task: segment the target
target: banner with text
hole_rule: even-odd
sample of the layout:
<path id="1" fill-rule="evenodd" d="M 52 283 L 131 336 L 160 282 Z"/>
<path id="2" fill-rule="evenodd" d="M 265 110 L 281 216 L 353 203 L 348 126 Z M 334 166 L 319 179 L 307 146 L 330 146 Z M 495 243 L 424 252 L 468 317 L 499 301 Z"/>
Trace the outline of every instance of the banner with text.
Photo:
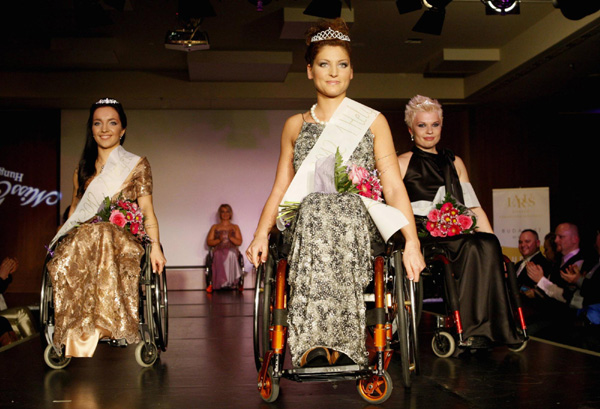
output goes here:
<path id="1" fill-rule="evenodd" d="M 518 261 L 521 257 L 518 251 L 518 241 L 521 230 L 531 229 L 538 232 L 542 245 L 544 237 L 550 230 L 549 187 L 544 187 L 533 188 L 493 189 L 493 222 L 494 230 L 501 244 L 506 255 L 514 261 Z"/>

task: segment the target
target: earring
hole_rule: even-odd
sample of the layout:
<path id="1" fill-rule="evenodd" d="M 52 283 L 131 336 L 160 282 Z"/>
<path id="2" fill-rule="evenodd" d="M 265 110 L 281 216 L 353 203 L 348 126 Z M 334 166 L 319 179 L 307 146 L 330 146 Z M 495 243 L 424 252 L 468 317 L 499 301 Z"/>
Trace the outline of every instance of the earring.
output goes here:
<path id="1" fill-rule="evenodd" d="M 414 141 L 414 135 L 411 133 L 410 135 L 411 141 Z"/>

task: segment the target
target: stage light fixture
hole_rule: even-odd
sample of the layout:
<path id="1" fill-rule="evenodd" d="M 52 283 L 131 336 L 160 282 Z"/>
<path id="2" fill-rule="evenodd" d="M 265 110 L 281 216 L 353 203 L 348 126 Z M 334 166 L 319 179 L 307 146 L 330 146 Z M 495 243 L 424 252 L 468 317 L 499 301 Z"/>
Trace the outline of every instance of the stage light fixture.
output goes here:
<path id="1" fill-rule="evenodd" d="M 423 4 L 427 9 L 412 29 L 412 31 L 435 35 L 441 35 L 443 24 L 445 19 L 446 7 L 452 0 L 422 0 Z"/>
<path id="2" fill-rule="evenodd" d="M 312 0 L 306 8 L 303 13 L 303 14 L 317 17 L 333 19 L 341 16 L 341 12 L 342 4 L 341 0 Z"/>
<path id="3" fill-rule="evenodd" d="M 484 3 L 486 10 L 486 15 L 501 15 L 514 14 L 512 15 L 520 14 L 520 0 L 480 0 Z"/>
<path id="4" fill-rule="evenodd" d="M 600 10 L 600 2 L 597 0 L 596 1 L 590 0 L 553 0 L 554 7 L 559 9 L 565 18 L 572 20 L 579 20 L 583 18 Z"/>
<path id="5" fill-rule="evenodd" d="M 399 13 L 401 14 L 405 14 L 410 12 L 419 10 L 421 9 L 423 5 L 421 0 L 396 0 L 396 5 Z"/>

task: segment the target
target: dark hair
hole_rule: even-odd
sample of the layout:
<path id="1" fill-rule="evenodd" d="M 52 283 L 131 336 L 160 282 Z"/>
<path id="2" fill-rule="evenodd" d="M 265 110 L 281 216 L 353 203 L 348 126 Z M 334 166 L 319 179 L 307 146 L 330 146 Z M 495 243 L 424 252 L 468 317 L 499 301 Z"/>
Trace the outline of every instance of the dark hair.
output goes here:
<path id="1" fill-rule="evenodd" d="M 313 42 L 311 42 L 311 38 L 318 33 L 326 30 L 330 28 L 343 34 L 349 36 L 349 29 L 345 22 L 342 18 L 337 18 L 331 21 L 325 20 L 320 20 L 308 29 L 305 35 L 307 48 L 306 50 L 305 57 L 307 64 L 312 65 L 318 53 L 323 46 L 342 46 L 346 51 L 351 61 L 351 46 L 350 41 L 346 41 L 335 38 Z"/>
<path id="2" fill-rule="evenodd" d="M 539 240 L 539 236 L 538 232 L 532 229 L 525 229 L 521 231 L 521 234 L 527 232 L 528 232 L 534 235 L 536 240 Z"/>
<path id="3" fill-rule="evenodd" d="M 555 242 L 556 236 L 557 235 L 553 232 L 550 232 L 544 236 L 544 242 L 548 241 L 553 252 L 556 253 L 557 251 L 557 246 Z"/>
<path id="4" fill-rule="evenodd" d="M 81 198 L 85 191 L 86 182 L 96 173 L 95 163 L 98 155 L 98 146 L 93 136 L 92 127 L 94 114 L 97 109 L 103 107 L 111 107 L 117 111 L 123 129 L 127 128 L 127 117 L 121 104 L 114 99 L 104 98 L 91 105 L 86 128 L 86 140 L 79 164 L 77 178 L 78 184 L 77 197 Z M 121 146 L 125 142 L 126 136 L 125 132 L 120 141 Z"/>

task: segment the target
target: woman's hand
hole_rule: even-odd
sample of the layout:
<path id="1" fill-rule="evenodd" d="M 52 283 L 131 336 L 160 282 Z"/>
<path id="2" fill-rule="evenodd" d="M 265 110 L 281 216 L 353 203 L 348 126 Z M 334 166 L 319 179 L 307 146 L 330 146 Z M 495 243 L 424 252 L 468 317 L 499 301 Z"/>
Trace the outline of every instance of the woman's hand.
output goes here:
<path id="1" fill-rule="evenodd" d="M 153 243 L 150 254 L 150 258 L 152 267 L 152 271 L 155 273 L 161 274 L 167 261 L 163 254 L 159 243 Z"/>
<path id="2" fill-rule="evenodd" d="M 414 245 L 407 243 L 404 250 L 403 255 L 403 263 L 405 267 L 407 276 L 409 279 L 418 282 L 420 278 L 420 273 L 425 269 L 426 265 L 421 252 L 419 244 Z"/>
<path id="3" fill-rule="evenodd" d="M 246 252 L 246 255 L 249 261 L 257 268 L 259 267 L 260 263 L 264 263 L 267 261 L 268 253 L 268 238 L 265 236 L 261 236 L 259 237 L 255 237 L 249 246 Z"/>

